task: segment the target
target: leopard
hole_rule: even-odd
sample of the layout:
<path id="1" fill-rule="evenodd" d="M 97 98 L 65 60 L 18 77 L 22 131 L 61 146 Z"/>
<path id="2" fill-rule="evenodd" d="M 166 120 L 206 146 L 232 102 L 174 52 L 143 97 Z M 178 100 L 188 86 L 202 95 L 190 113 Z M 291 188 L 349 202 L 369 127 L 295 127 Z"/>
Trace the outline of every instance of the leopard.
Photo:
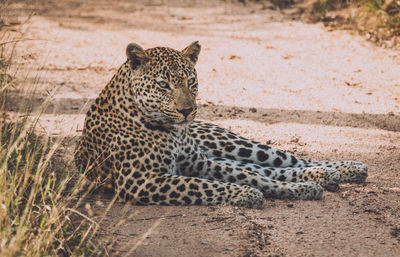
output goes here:
<path id="1" fill-rule="evenodd" d="M 310 200 L 321 200 L 324 190 L 337 191 L 340 183 L 363 183 L 368 175 L 367 164 L 355 161 L 319 161 L 307 160 L 265 144 L 248 139 L 220 126 L 196 119 L 197 110 L 198 80 L 196 66 L 201 49 L 199 42 L 195 41 L 181 51 L 166 47 L 158 47 L 143 49 L 139 44 L 131 43 L 126 47 L 126 60 L 91 105 L 87 112 L 84 123 L 84 127 L 75 151 L 75 162 L 79 170 L 92 183 L 112 189 L 117 199 L 139 205 L 230 205 L 262 209 L 267 199 Z"/>

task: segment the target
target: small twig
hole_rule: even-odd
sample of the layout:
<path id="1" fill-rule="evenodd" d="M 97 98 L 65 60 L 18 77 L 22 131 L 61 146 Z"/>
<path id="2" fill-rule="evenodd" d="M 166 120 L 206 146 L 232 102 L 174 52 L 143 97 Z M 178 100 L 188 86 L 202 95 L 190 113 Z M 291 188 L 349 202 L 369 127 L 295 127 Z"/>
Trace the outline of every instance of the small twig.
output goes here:
<path id="1" fill-rule="evenodd" d="M 112 233 L 115 235 L 118 235 L 128 237 L 130 236 L 126 234 L 124 234 L 116 231 Z"/>
<path id="2" fill-rule="evenodd" d="M 42 39 L 20 39 L 16 40 L 13 40 L 0 43 L 0 46 L 12 43 L 15 43 L 23 41 L 50 41 L 52 40 Z"/>
<path id="3" fill-rule="evenodd" d="M 65 210 L 70 211 L 81 216 L 97 226 L 99 226 L 98 223 L 84 214 L 76 210 L 69 208 L 68 208 Z"/>
<path id="4" fill-rule="evenodd" d="M 219 222 L 227 220 L 233 217 L 215 217 L 215 218 L 213 217 L 212 219 L 208 220 L 205 221 L 205 223 Z"/>
<path id="5" fill-rule="evenodd" d="M 151 220 L 155 219 L 168 218 L 180 217 L 184 217 L 186 215 L 184 214 L 175 214 L 175 215 L 159 216 L 145 218 L 135 219 L 129 220 L 132 221 L 136 221 Z"/>

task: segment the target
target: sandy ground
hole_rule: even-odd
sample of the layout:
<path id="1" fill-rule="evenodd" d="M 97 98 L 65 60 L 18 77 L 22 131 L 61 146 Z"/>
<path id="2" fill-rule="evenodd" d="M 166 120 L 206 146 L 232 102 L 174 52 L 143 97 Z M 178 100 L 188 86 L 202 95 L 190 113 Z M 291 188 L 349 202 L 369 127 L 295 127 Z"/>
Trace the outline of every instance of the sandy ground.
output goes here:
<path id="1" fill-rule="evenodd" d="M 348 32 L 340 31 L 328 32 L 321 24 L 308 24 L 287 18 L 267 2 L 245 5 L 228 1 L 104 1 L 36 1 L 31 6 L 21 2 L 11 4 L 5 16 L 15 24 L 24 22 L 24 18 L 16 18 L 18 14 L 36 13 L 26 23 L 17 26 L 23 40 L 17 44 L 17 77 L 20 85 L 9 93 L 9 110 L 17 112 L 16 104 L 24 101 L 24 91 L 36 85 L 35 105 L 39 107 L 50 92 L 55 97 L 40 119 L 40 132 L 57 137 L 65 135 L 70 146 L 65 149 L 67 158 L 82 127 L 86 107 L 97 95 L 125 59 L 124 50 L 128 43 L 135 42 L 145 47 L 166 46 L 181 49 L 198 39 L 203 47 L 197 67 L 200 85 L 198 118 L 216 123 L 240 134 L 310 159 L 327 160 L 352 160 L 363 161 L 369 165 L 370 173 L 366 183 L 359 185 L 343 185 L 338 193 L 326 193 L 322 201 L 291 201 L 269 200 L 263 210 L 242 209 L 228 206 L 202 207 L 197 206 L 173 207 L 114 205 L 106 216 L 99 238 L 109 239 L 110 255 L 118 256 L 400 256 L 400 53 L 379 48 Z M 108 195 L 96 194 L 92 200 L 95 219 L 99 219 L 110 200 Z M 125 217 L 128 221 L 119 227 L 115 225 Z"/>

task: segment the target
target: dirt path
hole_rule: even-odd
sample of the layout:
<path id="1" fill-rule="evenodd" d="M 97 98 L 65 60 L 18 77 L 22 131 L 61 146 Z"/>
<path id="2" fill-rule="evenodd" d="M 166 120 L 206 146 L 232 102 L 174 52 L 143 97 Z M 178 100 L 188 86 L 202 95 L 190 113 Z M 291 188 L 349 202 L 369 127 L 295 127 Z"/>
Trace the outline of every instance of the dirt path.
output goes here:
<path id="1" fill-rule="evenodd" d="M 268 3 L 245 5 L 220 1 L 167 1 L 127 1 L 67 1 L 36 1 L 34 6 L 17 3 L 10 6 L 9 16 L 34 10 L 36 14 L 22 28 L 24 38 L 35 39 L 18 43 L 18 59 L 20 87 L 10 93 L 10 102 L 22 101 L 24 90 L 37 83 L 38 90 L 37 105 L 41 103 L 49 91 L 56 89 L 55 99 L 42 117 L 40 123 L 42 131 L 53 136 L 69 136 L 72 143 L 82 127 L 86 103 L 95 98 L 125 58 L 124 49 L 129 42 L 136 42 L 145 47 L 166 46 L 182 49 L 192 41 L 199 40 L 203 48 L 197 68 L 200 82 L 199 105 L 199 118 L 227 127 L 244 136 L 264 142 L 306 158 L 325 160 L 356 160 L 366 162 L 370 169 L 370 176 L 364 185 L 343 185 L 338 193 L 326 193 L 322 201 L 287 201 L 269 200 L 263 210 L 251 210 L 226 206 L 210 207 L 169 207 L 116 205 L 106 217 L 106 227 L 101 231 L 104 238 L 111 236 L 114 256 L 264 256 L 272 255 L 293 256 L 400 256 L 400 126 L 400 53 L 378 48 L 347 32 L 339 31 L 329 32 L 319 24 L 307 24 L 285 18 L 279 11 L 270 9 Z M 100 195 L 92 201 L 96 209 L 94 215 L 101 215 L 108 200 Z M 114 230 L 113 225 L 129 215 L 128 222 Z M 16 111 L 13 104 L 8 109 Z"/>

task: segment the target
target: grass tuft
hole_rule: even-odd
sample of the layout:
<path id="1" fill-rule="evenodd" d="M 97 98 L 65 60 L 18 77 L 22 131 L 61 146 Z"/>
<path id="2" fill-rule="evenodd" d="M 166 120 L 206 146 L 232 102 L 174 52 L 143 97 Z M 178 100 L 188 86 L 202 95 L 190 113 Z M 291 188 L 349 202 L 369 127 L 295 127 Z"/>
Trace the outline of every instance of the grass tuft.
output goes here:
<path id="1" fill-rule="evenodd" d="M 0 256 L 74 256 L 91 255 L 96 244 L 90 240 L 98 224 L 78 211 L 77 207 L 85 198 L 79 194 L 86 185 L 82 178 L 76 178 L 72 186 L 71 179 L 74 173 L 70 170 L 64 170 L 60 173 L 55 171 L 54 163 L 63 139 L 57 139 L 35 135 L 35 130 L 40 114 L 35 117 L 31 112 L 30 104 L 23 104 L 18 113 L 11 113 L 7 111 L 7 92 L 17 86 L 11 74 L 11 70 L 15 47 L 19 40 L 9 40 L 9 34 L 0 27 L 0 182 Z M 48 104 L 48 100 L 43 105 Z"/>

